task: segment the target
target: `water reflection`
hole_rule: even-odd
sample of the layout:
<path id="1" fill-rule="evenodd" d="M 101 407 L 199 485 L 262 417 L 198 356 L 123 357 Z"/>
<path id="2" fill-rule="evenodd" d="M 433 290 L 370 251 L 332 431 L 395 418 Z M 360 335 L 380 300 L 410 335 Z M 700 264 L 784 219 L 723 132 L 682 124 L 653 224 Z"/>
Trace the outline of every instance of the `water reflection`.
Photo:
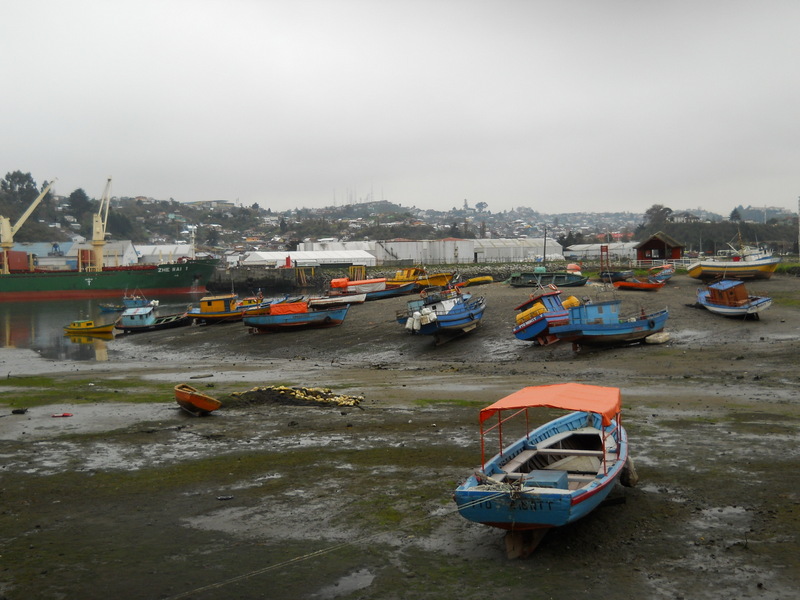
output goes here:
<path id="1" fill-rule="evenodd" d="M 55 360 L 94 361 L 108 361 L 108 348 L 114 344 L 114 334 L 103 337 L 83 334 L 66 336 L 62 328 L 75 320 L 90 319 L 99 324 L 114 322 L 121 313 L 101 311 L 100 304 L 108 304 L 108 300 L 97 300 L 84 299 L 76 300 L 25 302 L 0 302 L 0 347 L 36 350 L 44 358 Z M 195 294 L 159 297 L 159 307 L 165 314 L 184 310 L 188 304 L 198 299 Z"/>

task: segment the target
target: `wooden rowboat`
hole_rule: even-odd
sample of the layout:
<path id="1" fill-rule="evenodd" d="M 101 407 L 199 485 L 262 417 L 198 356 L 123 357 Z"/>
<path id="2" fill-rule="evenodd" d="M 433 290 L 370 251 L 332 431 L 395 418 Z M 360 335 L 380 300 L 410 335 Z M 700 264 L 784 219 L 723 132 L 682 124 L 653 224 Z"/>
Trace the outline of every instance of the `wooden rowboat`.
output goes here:
<path id="1" fill-rule="evenodd" d="M 188 384 L 183 383 L 175 386 L 174 390 L 176 401 L 181 408 L 196 416 L 206 415 L 217 409 L 221 406 L 221 402 L 217 399 L 203 393 Z"/>
<path id="2" fill-rule="evenodd" d="M 635 278 L 628 279 L 630 280 L 615 281 L 611 284 L 617 289 L 624 290 L 653 291 L 656 291 L 662 288 L 666 284 L 666 280 L 655 280 L 651 279 L 646 281 Z"/>

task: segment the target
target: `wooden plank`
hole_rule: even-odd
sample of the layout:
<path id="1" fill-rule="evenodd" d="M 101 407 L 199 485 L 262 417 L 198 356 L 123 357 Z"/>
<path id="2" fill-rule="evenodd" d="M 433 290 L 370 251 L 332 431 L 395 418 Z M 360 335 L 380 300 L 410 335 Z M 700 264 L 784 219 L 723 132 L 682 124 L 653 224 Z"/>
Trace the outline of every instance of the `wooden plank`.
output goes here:
<path id="1" fill-rule="evenodd" d="M 531 458 L 538 452 L 535 450 L 524 450 L 513 458 L 503 466 L 504 470 L 508 472 L 517 470 L 526 462 Z"/>
<path id="2" fill-rule="evenodd" d="M 603 457 L 603 450 L 586 450 L 570 449 L 548 448 L 542 448 L 537 451 L 541 454 L 572 456 L 588 456 Z"/>

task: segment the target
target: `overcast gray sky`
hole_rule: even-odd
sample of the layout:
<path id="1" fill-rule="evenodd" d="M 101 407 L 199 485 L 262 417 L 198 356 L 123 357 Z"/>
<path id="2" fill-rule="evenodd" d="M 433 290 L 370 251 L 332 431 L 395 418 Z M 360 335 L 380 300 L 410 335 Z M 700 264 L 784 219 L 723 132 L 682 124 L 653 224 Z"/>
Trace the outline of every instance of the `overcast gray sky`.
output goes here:
<path id="1" fill-rule="evenodd" d="M 114 177 L 113 193 L 183 201 L 223 199 L 280 210 L 383 198 L 407 206 L 442 209 L 485 201 L 493 212 L 524 206 L 551 213 L 622 210 L 642 212 L 656 203 L 678 210 L 701 207 L 727 215 L 736 205 L 781 206 L 796 211 L 800 185 L 800 1 L 496 0 L 135 0 L 5 0 L 0 21 L 0 132 L 0 177 L 15 169 L 31 173 L 38 184 L 58 176 L 57 193 L 68 194 L 79 187 L 99 198 L 108 176 Z"/>

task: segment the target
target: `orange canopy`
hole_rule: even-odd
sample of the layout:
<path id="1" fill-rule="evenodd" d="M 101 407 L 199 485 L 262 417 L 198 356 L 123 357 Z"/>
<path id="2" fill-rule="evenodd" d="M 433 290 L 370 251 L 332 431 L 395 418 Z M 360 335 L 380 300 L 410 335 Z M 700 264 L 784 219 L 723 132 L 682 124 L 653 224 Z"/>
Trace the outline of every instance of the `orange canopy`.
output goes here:
<path id="1" fill-rule="evenodd" d="M 480 415 L 480 423 L 484 422 L 498 412 L 504 410 L 516 410 L 534 407 L 545 407 L 576 411 L 586 411 L 602 415 L 603 425 L 608 426 L 613 418 L 621 409 L 621 393 L 619 388 L 607 387 L 575 383 L 558 384 L 526 387 L 504 398 L 481 410 Z"/>

